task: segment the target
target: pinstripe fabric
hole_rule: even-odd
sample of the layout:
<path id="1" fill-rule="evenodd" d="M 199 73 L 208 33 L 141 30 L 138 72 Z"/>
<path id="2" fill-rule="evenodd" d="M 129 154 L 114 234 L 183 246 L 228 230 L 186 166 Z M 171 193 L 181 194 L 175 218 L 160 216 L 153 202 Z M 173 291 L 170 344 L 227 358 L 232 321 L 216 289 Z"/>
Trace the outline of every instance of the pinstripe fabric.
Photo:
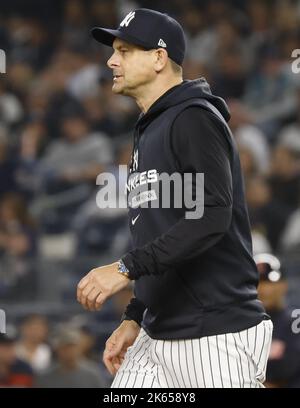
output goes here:
<path id="1" fill-rule="evenodd" d="M 178 340 L 159 340 L 151 339 L 142 328 L 133 346 L 128 348 L 125 358 L 112 383 L 111 388 L 263 388 L 267 363 L 271 342 L 273 326 L 271 320 L 264 320 L 258 325 L 244 331 L 194 339 Z"/>

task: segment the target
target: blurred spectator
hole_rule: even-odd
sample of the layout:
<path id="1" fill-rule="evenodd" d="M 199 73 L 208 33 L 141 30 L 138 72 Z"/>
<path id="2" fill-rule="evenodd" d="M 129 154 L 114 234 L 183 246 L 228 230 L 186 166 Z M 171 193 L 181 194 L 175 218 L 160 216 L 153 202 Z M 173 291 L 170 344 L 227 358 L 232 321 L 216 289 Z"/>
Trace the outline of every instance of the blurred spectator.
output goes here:
<path id="1" fill-rule="evenodd" d="M 79 346 L 80 353 L 82 357 L 82 361 L 86 362 L 88 366 L 92 366 L 97 372 L 101 378 L 102 387 L 108 387 L 111 385 L 112 379 L 102 360 L 102 357 L 104 349 L 104 344 L 102 343 L 106 341 L 105 327 L 104 330 L 104 337 L 103 334 L 103 328 L 100 327 L 105 325 L 105 322 L 100 320 L 100 321 L 95 320 L 95 321 L 86 322 L 86 323 L 80 326 L 79 331 L 80 335 Z"/>
<path id="2" fill-rule="evenodd" d="M 18 98 L 12 93 L 6 90 L 5 82 L 0 82 L 0 121 L 2 125 L 10 126 L 15 124 L 19 122 L 22 118 L 23 114 L 23 109 L 21 104 Z"/>
<path id="3" fill-rule="evenodd" d="M 204 19 L 205 15 L 203 11 L 196 7 L 187 7 L 184 11 L 182 17 L 182 22 L 184 25 L 186 31 L 187 43 L 187 58 L 192 60 L 196 60 L 197 62 L 206 63 L 211 59 L 212 48 L 215 44 L 215 35 L 213 30 L 206 27 Z"/>
<path id="4" fill-rule="evenodd" d="M 186 58 L 183 64 L 183 75 L 184 79 L 192 79 L 190 80 L 198 79 L 200 75 L 201 76 L 205 77 L 208 82 L 211 82 L 212 74 L 212 73 L 208 66 L 201 62 L 195 61 L 194 59 L 190 59 Z"/>
<path id="5" fill-rule="evenodd" d="M 258 50 L 271 39 L 272 35 L 272 22 L 273 14 L 274 10 L 271 5 L 273 3 L 266 1 L 256 0 L 252 0 L 245 3 L 250 25 L 250 43 L 251 47 L 250 49 L 252 53 L 257 54 Z"/>
<path id="6" fill-rule="evenodd" d="M 271 170 L 269 180 L 273 197 L 280 203 L 282 209 L 290 213 L 297 208 L 300 194 L 300 166 L 299 153 L 282 145 L 278 145 L 273 151 L 271 163 Z"/>
<path id="7" fill-rule="evenodd" d="M 220 96 L 224 98 L 241 98 L 244 94 L 246 83 L 246 74 L 245 65 L 241 54 L 241 50 L 234 49 L 222 50 L 218 53 L 218 60 L 217 69 L 215 70 L 215 74 L 212 79 L 212 90 L 215 94 Z"/>
<path id="8" fill-rule="evenodd" d="M 24 319 L 20 328 L 20 338 L 17 344 L 17 356 L 27 362 L 35 372 L 41 372 L 49 368 L 51 361 L 51 349 L 47 343 L 48 331 L 48 323 L 45 317 L 38 315 L 29 315 Z"/>
<path id="9" fill-rule="evenodd" d="M 246 177 L 246 197 L 249 211 L 250 221 L 253 229 L 263 231 L 266 237 L 274 250 L 278 249 L 282 235 L 290 216 L 296 210 L 299 201 L 300 193 L 299 162 L 297 154 L 283 146 L 279 146 L 274 149 L 272 156 L 269 176 L 264 178 L 254 173 L 253 168 L 253 163 L 250 159 L 249 152 L 242 148 L 241 150 L 241 161 L 243 170 Z"/>
<path id="10" fill-rule="evenodd" d="M 299 7 L 299 2 L 295 1 L 279 1 L 276 8 L 274 10 L 274 17 L 276 29 L 280 32 L 284 33 L 288 33 L 293 31 L 294 29 L 298 28 L 299 10 L 297 10 L 297 2 Z M 294 48 L 289 48 L 292 49 Z"/>
<path id="11" fill-rule="evenodd" d="M 49 37 L 44 24 L 36 19 L 30 18 L 25 18 L 15 15 L 9 18 L 8 24 L 11 34 L 10 38 L 12 50 L 10 56 L 14 62 L 25 62 L 30 64 L 35 69 L 39 70 L 45 66 L 52 52 L 53 43 Z"/>
<path id="12" fill-rule="evenodd" d="M 33 198 L 38 188 L 38 180 L 37 169 L 39 161 L 45 149 L 47 142 L 47 130 L 44 122 L 40 120 L 31 120 L 23 128 L 20 138 L 18 156 L 18 165 L 15 174 L 15 178 L 19 191 L 29 200 Z"/>
<path id="13" fill-rule="evenodd" d="M 79 113 L 71 113 L 62 119 L 62 127 L 63 139 L 51 144 L 45 153 L 45 157 L 41 160 L 40 169 L 45 178 L 44 180 L 48 185 L 49 192 L 54 192 L 63 190 L 69 186 L 84 182 L 90 182 L 94 183 L 98 174 L 104 171 L 106 165 L 112 162 L 112 153 L 109 141 L 103 134 L 90 134 L 88 122 L 84 116 L 79 116 Z"/>
<path id="14" fill-rule="evenodd" d="M 16 62 L 12 62 L 7 73 L 6 72 L 8 82 L 12 90 L 15 97 L 15 105 L 19 107 L 15 111 L 19 112 L 15 117 L 15 121 L 22 119 L 24 106 L 19 104 L 22 103 L 22 98 L 27 96 L 28 89 L 34 78 L 35 72 L 34 68 L 31 66 L 29 62 L 20 61 Z"/>
<path id="15" fill-rule="evenodd" d="M 270 139 L 274 139 L 280 127 L 280 121 L 287 118 L 292 113 L 295 102 L 294 87 L 289 75 L 286 71 L 280 52 L 274 46 L 265 48 L 261 51 L 259 68 L 248 81 L 247 88 L 244 97 L 244 101 L 251 111 L 254 118 L 254 122 L 265 132 Z"/>
<path id="16" fill-rule="evenodd" d="M 115 183 L 111 183 L 112 188 L 109 192 L 108 186 L 105 186 L 105 194 L 102 194 L 101 187 L 95 196 L 94 195 L 81 206 L 73 220 L 73 227 L 78 240 L 78 245 L 77 252 L 82 255 L 96 256 L 101 251 L 105 251 L 112 250 L 116 253 L 122 254 L 127 248 L 129 240 L 129 232 L 127 220 L 127 211 L 125 195 L 125 189 L 127 178 L 127 163 L 129 163 L 132 149 L 132 140 L 129 141 L 125 134 L 123 139 L 117 150 L 115 164 L 108 167 L 107 170 L 115 179 Z M 105 197 L 105 203 L 102 202 L 98 203 L 99 197 Z"/>
<path id="17" fill-rule="evenodd" d="M 72 212 L 76 210 L 79 204 L 88 199 L 95 187 L 96 176 L 105 170 L 107 165 L 113 161 L 112 151 L 109 139 L 104 134 L 98 133 L 90 133 L 89 129 L 89 125 L 85 117 L 76 113 L 71 113 L 62 120 L 62 128 L 63 138 L 49 145 L 44 157 L 40 161 L 39 169 L 41 177 L 41 185 L 44 191 L 43 202 L 37 200 L 35 204 L 35 211 L 40 212 L 40 217 L 43 217 L 46 226 L 48 221 L 55 228 L 68 228 L 72 216 Z M 51 217 L 47 219 L 51 213 Z"/>
<path id="18" fill-rule="evenodd" d="M 95 361 L 100 358 L 99 357 L 99 351 L 96 356 L 95 353 L 96 337 L 94 334 L 89 328 L 88 326 L 82 326 L 79 333 L 80 336 L 78 345 L 81 356 L 88 361 Z"/>
<path id="19" fill-rule="evenodd" d="M 270 149 L 263 132 L 256 126 L 252 122 L 251 113 L 242 103 L 232 98 L 228 103 L 231 114 L 231 118 L 229 123 L 235 137 L 240 148 L 241 149 L 245 148 L 251 152 L 254 160 L 256 169 L 259 173 L 263 174 L 268 172 L 270 163 Z"/>
<path id="20" fill-rule="evenodd" d="M 0 334 L 0 387 L 31 387 L 33 384 L 33 375 L 31 367 L 25 362 L 17 358 L 16 354 L 15 339 L 5 334 Z"/>
<path id="21" fill-rule="evenodd" d="M 239 148 L 239 152 L 241 165 L 243 173 L 244 178 L 247 179 L 257 174 L 257 167 L 254 155 L 251 149 L 240 144 Z"/>
<path id="22" fill-rule="evenodd" d="M 292 332 L 292 323 L 291 314 L 285 306 L 284 300 L 287 289 L 287 283 L 282 273 L 279 260 L 274 256 L 270 254 L 259 254 L 255 258 L 260 275 L 260 281 L 258 289 L 259 296 L 272 320 L 274 326 L 273 331 L 273 337 L 267 369 L 266 382 L 267 387 L 275 387 L 300 388 L 300 361 L 298 357 L 300 352 L 300 343 L 299 336 Z"/>
<path id="23" fill-rule="evenodd" d="M 115 0 L 104 0 L 100 1 L 96 0 L 92 0 L 90 10 L 90 17 L 94 25 L 105 26 L 110 27 L 117 26 L 122 17 L 127 14 L 127 10 L 120 16 L 118 16 L 118 13 L 121 8 L 127 5 L 127 1 L 120 2 Z"/>
<path id="24" fill-rule="evenodd" d="M 283 127 L 279 134 L 278 141 L 278 145 L 283 146 L 293 151 L 300 156 L 300 85 L 298 82 L 296 85 L 296 98 L 297 96 L 295 107 L 295 114 L 294 119 L 290 125 Z"/>
<path id="25" fill-rule="evenodd" d="M 295 49 L 299 48 L 299 40 L 300 36 L 299 29 L 299 13 L 294 12 L 292 19 L 293 23 L 292 24 L 296 23 L 296 27 L 290 28 L 286 30 L 279 31 L 278 38 L 281 53 L 286 62 L 286 65 L 290 65 L 291 50 L 295 50 Z M 282 19 L 278 12 L 278 24 Z M 297 79 L 295 78 L 296 82 L 297 84 Z M 289 67 L 287 66 L 287 68 L 291 68 Z"/>
<path id="26" fill-rule="evenodd" d="M 273 249 L 277 248 L 279 238 L 283 230 L 289 213 L 278 201 L 273 199 L 270 187 L 267 181 L 262 176 L 254 176 L 246 179 L 246 197 L 248 206 L 250 221 L 252 228 L 253 229 L 262 233 L 267 238 Z"/>
<path id="27" fill-rule="evenodd" d="M 299 254 L 300 244 L 300 233 L 299 235 L 300 227 L 300 207 L 292 213 L 287 221 L 287 223 L 280 240 L 280 250 L 285 254 L 290 254 L 294 253 L 297 255 Z"/>
<path id="28" fill-rule="evenodd" d="M 53 346 L 57 359 L 56 364 L 45 373 L 36 376 L 36 386 L 42 388 L 103 388 L 103 383 L 101 379 L 99 370 L 97 370 L 97 366 L 82 357 L 80 345 L 80 333 L 72 328 L 64 327 L 57 333 L 53 340 Z"/>
<path id="29" fill-rule="evenodd" d="M 93 64 L 88 56 L 88 55 L 80 53 L 77 57 L 80 64 L 75 73 L 71 75 L 68 81 L 67 88 L 69 90 L 70 94 L 80 100 L 84 99 L 86 97 L 95 96 L 98 90 L 97 88 L 99 77 L 99 67 L 97 64 Z"/>
<path id="30" fill-rule="evenodd" d="M 15 174 L 17 166 L 17 160 L 12 158 L 10 152 L 8 141 L 8 132 L 4 127 L 0 127 L 0 198 L 6 193 L 16 191 L 17 187 L 16 185 Z"/>
<path id="31" fill-rule="evenodd" d="M 0 202 L 0 272 L 1 280 L 0 289 L 2 297 L 12 300 L 16 298 L 21 299 L 32 296 L 35 292 L 36 288 L 36 281 L 34 267 L 32 263 L 32 259 L 36 252 L 36 233 L 33 221 L 29 215 L 24 201 L 21 196 L 11 193 L 4 196 Z"/>
<path id="32" fill-rule="evenodd" d="M 64 2 L 64 26 L 62 36 L 62 41 L 64 45 L 71 48 L 75 48 L 84 49 L 89 39 L 88 35 L 87 24 L 87 20 L 86 9 L 83 2 L 79 0 L 68 0 Z"/>
<path id="33" fill-rule="evenodd" d="M 115 136 L 119 132 L 119 128 L 110 111 L 107 106 L 105 96 L 101 95 L 97 95 L 85 98 L 83 101 L 83 105 L 87 113 L 88 119 L 91 125 L 91 130 L 95 132 L 103 132 L 111 136 Z"/>
<path id="34" fill-rule="evenodd" d="M 80 102 L 66 90 L 67 84 L 67 75 L 62 72 L 60 67 L 52 67 L 52 71 L 50 74 L 49 82 L 49 86 L 54 87 L 54 93 L 47 91 L 39 99 L 39 94 L 37 102 L 40 103 L 47 104 L 46 108 L 43 108 L 48 129 L 48 132 L 52 140 L 58 140 L 61 134 L 61 123 L 65 112 L 69 112 L 73 111 L 78 112 L 82 111 L 82 106 Z M 59 70 L 59 74 L 55 74 L 56 70 Z M 29 108 L 33 109 L 35 107 L 30 105 Z M 33 100 L 33 104 L 37 101 Z M 63 57 L 68 59 L 68 56 Z"/>

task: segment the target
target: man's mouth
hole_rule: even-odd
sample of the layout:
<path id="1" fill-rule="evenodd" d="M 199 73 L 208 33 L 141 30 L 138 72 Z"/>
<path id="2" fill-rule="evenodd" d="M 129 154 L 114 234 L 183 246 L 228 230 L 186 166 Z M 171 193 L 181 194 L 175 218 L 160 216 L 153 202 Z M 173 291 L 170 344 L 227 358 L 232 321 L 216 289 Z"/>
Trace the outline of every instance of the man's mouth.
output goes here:
<path id="1" fill-rule="evenodd" d="M 123 76 L 121 75 L 113 75 L 113 80 L 115 81 L 119 78 Z"/>

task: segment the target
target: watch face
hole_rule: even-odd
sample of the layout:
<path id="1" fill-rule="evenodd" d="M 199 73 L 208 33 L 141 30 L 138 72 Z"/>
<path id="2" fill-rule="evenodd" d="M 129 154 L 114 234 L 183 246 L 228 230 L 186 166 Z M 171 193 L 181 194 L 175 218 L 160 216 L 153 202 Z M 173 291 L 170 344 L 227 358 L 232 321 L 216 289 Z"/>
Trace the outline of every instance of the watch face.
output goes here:
<path id="1" fill-rule="evenodd" d="M 119 262 L 119 266 L 118 268 L 119 272 L 128 277 L 129 272 L 125 265 L 122 261 Z"/>
<path id="2" fill-rule="evenodd" d="M 119 270 L 122 272 L 126 272 L 127 270 L 127 269 L 123 262 L 120 262 L 119 265 Z"/>

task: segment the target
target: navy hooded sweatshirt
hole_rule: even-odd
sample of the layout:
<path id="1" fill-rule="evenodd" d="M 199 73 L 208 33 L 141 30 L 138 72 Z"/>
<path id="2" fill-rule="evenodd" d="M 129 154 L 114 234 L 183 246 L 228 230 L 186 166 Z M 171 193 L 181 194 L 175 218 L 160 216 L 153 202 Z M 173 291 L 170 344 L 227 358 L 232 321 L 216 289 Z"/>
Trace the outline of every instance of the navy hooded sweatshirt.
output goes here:
<path id="1" fill-rule="evenodd" d="M 136 320 L 153 339 L 185 339 L 241 331 L 257 324 L 268 317 L 261 303 L 257 298 L 258 273 L 252 255 L 252 244 L 241 170 L 237 148 L 227 122 L 231 118 L 223 98 L 212 95 L 208 84 L 204 78 L 192 81 L 185 81 L 170 89 L 157 100 L 145 114 L 141 114 L 135 127 L 133 152 L 127 184 L 127 193 L 129 208 L 129 221 L 134 249 L 121 257 L 129 271 L 129 277 L 135 281 L 135 295 L 125 311 L 126 318 Z M 170 208 L 163 208 L 155 192 L 154 184 L 159 185 L 158 176 L 162 173 L 172 174 L 176 172 L 182 174 L 204 173 L 204 210 L 201 218 L 190 219 L 185 216 L 187 208 L 175 208 L 171 198 Z M 152 201 L 148 208 L 142 206 L 143 201 Z M 193 176 L 191 189 L 194 193 L 196 182 Z"/>

